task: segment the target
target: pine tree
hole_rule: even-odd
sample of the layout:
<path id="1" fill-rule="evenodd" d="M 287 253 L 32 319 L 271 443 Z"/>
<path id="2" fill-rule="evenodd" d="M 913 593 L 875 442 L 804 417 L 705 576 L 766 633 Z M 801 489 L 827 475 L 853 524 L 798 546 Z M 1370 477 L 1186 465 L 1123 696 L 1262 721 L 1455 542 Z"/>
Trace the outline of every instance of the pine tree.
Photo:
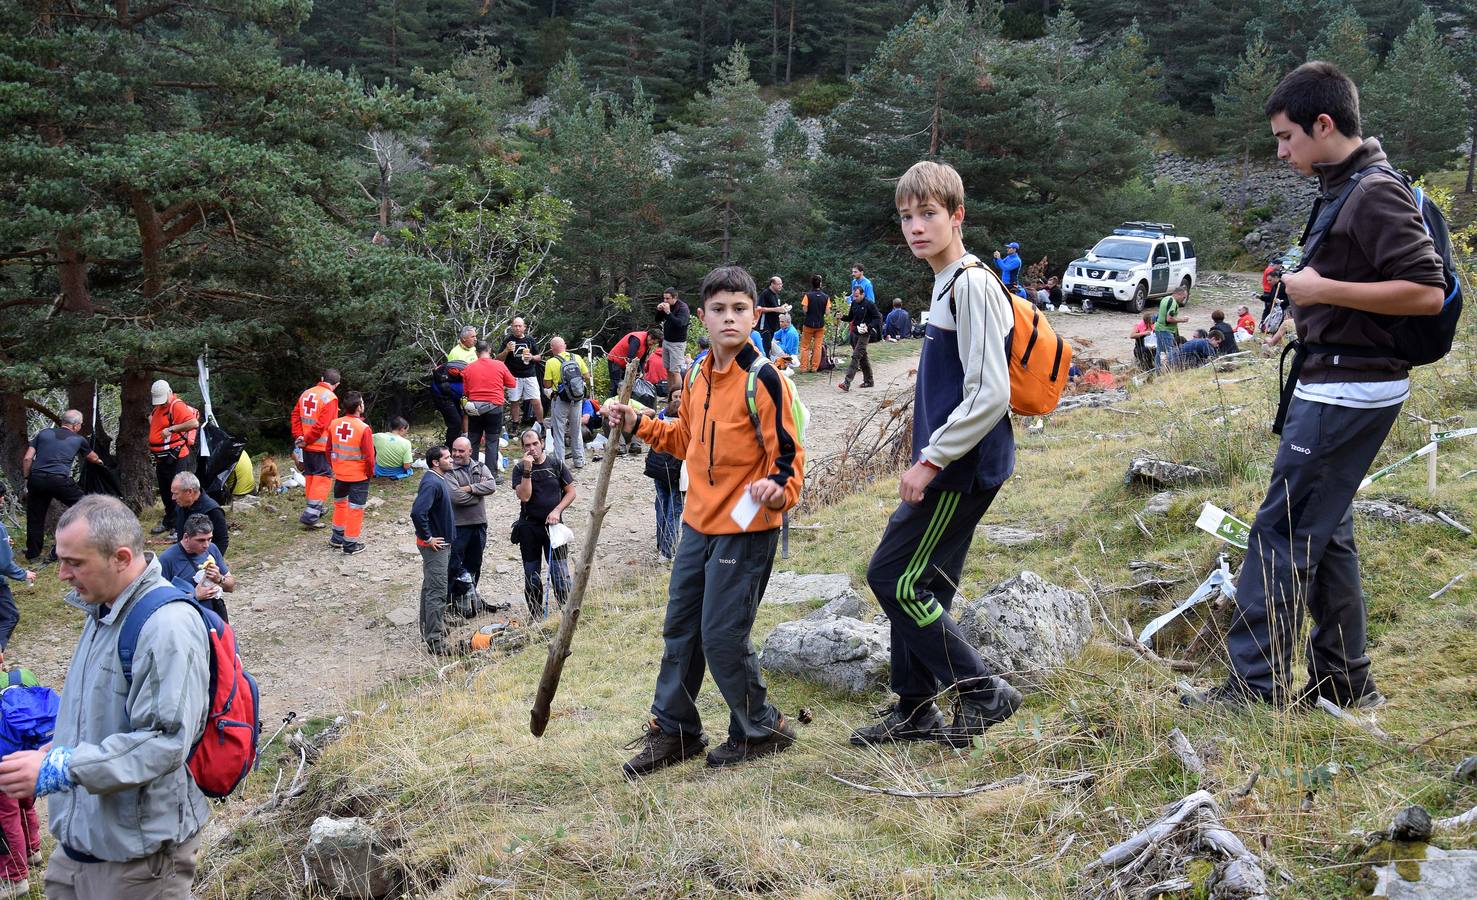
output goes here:
<path id="1" fill-rule="evenodd" d="M 767 217 L 776 211 L 771 208 L 775 186 L 773 176 L 766 168 L 768 153 L 760 130 L 766 106 L 749 71 L 749 58 L 737 44 L 718 68 L 704 91 L 698 93 L 688 107 L 691 123 L 681 128 L 682 160 L 675 174 L 685 213 L 681 230 L 697 258 L 711 259 L 714 264 L 738 261 L 752 263 L 756 250 L 764 246 L 762 235 Z"/>
<path id="2" fill-rule="evenodd" d="M 0 154 L 15 177 L 0 182 L 0 254 L 9 264 L 0 280 L 0 342 L 5 360 L 0 386 L 8 416 L 31 391 L 65 386 L 86 419 L 94 379 L 122 384 L 122 418 L 116 445 L 128 500 L 145 506 L 153 491 L 146 436 L 150 383 L 157 374 L 171 374 L 184 394 L 196 355 L 209 345 L 216 371 L 216 402 L 224 415 L 234 403 L 242 416 L 281 421 L 279 401 L 308 370 L 331 358 L 354 382 L 371 388 L 390 375 L 380 358 L 398 343 L 396 309 L 421 263 L 392 248 L 369 244 L 375 209 L 354 183 L 354 163 L 366 130 L 404 125 L 416 110 L 405 98 L 367 92 L 354 80 L 279 62 L 272 28 L 290 26 L 302 8 L 294 1 L 239 0 L 134 6 L 124 0 L 89 18 L 51 18 L 42 7 L 0 6 L 0 30 L 11 37 L 0 48 Z M 24 420 L 5 422 L 8 433 L 24 433 Z M 56 316 L 48 315 L 54 296 L 61 298 Z"/>
<path id="3" fill-rule="evenodd" d="M 776 129 L 772 140 L 774 156 L 783 166 L 792 167 L 809 157 L 810 139 L 793 115 L 787 114 L 780 122 Z"/>
<path id="4" fill-rule="evenodd" d="M 1378 137 L 1393 161 L 1404 170 L 1418 176 L 1450 164 L 1466 130 L 1466 105 L 1458 83 L 1455 60 L 1438 35 L 1433 16 L 1424 11 L 1396 42 L 1388 58 L 1363 95 L 1364 133 Z"/>
<path id="5" fill-rule="evenodd" d="M 586 80 L 598 90 L 609 92 L 628 100 L 635 96 L 635 83 L 639 81 L 642 91 L 661 106 L 677 101 L 692 71 L 695 44 L 682 29 L 678 0 L 591 0 L 574 25 L 574 48 Z"/>
<path id="6" fill-rule="evenodd" d="M 1334 64 L 1362 90 L 1366 90 L 1371 85 L 1378 61 L 1371 48 L 1371 39 L 1367 26 L 1355 10 L 1347 7 L 1328 22 L 1308 56 L 1308 60 L 1321 60 Z"/>
<path id="7" fill-rule="evenodd" d="M 1261 156 L 1270 153 L 1274 145 L 1264 110 L 1267 98 L 1275 88 L 1281 76 L 1280 70 L 1273 60 L 1270 48 L 1259 36 L 1254 36 L 1248 43 L 1245 51 L 1237 65 L 1230 73 L 1223 89 L 1214 96 L 1215 128 L 1222 145 L 1241 157 L 1243 168 L 1239 207 L 1245 210 L 1250 174 L 1250 160 L 1253 155 Z"/>

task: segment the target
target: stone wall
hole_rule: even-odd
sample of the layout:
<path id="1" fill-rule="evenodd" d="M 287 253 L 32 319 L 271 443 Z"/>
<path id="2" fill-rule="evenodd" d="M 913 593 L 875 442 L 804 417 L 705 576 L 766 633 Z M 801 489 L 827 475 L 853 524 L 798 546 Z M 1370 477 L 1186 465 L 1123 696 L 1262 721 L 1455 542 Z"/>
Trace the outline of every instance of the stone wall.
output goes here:
<path id="1" fill-rule="evenodd" d="M 1248 220 L 1250 230 L 1241 241 L 1242 248 L 1253 257 L 1264 258 L 1296 241 L 1306 221 L 1306 216 L 1317 194 L 1317 178 L 1300 176 L 1286 164 L 1275 161 L 1260 160 L 1251 162 L 1245 188 L 1247 210 L 1270 210 L 1270 216 L 1264 220 Z M 1243 187 L 1243 170 L 1240 160 L 1231 158 L 1203 159 L 1186 157 L 1170 152 L 1159 152 L 1154 159 L 1155 178 L 1202 189 L 1223 202 L 1229 217 L 1234 219 L 1241 202 Z"/>

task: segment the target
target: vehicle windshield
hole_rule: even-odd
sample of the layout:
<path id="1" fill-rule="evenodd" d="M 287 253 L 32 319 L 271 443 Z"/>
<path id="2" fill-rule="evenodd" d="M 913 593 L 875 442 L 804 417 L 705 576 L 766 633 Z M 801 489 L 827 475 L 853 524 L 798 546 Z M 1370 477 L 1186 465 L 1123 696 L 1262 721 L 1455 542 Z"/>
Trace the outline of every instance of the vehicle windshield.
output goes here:
<path id="1" fill-rule="evenodd" d="M 1141 262 L 1147 261 L 1150 247 L 1149 243 L 1119 238 L 1105 238 L 1097 243 L 1093 250 L 1093 255 L 1102 258 L 1107 258 Z"/>

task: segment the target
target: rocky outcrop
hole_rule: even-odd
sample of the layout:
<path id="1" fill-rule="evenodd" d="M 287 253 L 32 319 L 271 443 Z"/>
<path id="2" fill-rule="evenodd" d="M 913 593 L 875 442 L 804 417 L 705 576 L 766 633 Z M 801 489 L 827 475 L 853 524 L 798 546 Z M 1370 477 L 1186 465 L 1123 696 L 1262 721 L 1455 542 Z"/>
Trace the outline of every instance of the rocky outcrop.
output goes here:
<path id="1" fill-rule="evenodd" d="M 403 872 L 388 858 L 386 845 L 374 828 L 359 817 L 340 819 L 329 816 L 321 816 L 313 822 L 303 858 L 313 885 L 318 893 L 330 897 L 357 900 L 376 900 L 389 896 L 400 887 Z"/>
<path id="2" fill-rule="evenodd" d="M 764 641 L 761 662 L 764 669 L 805 678 L 844 692 L 856 694 L 885 688 L 889 671 L 890 649 L 889 629 L 885 626 L 846 617 L 829 616 L 817 619 L 809 618 L 779 624 Z"/>
<path id="3" fill-rule="evenodd" d="M 1437 524 L 1441 521 L 1435 516 L 1421 510 L 1390 501 L 1382 500 L 1357 500 L 1352 503 L 1355 513 L 1366 516 L 1392 522 L 1415 525 Z"/>
<path id="4" fill-rule="evenodd" d="M 1206 470 L 1193 466 L 1147 457 L 1137 457 L 1132 460 L 1125 476 L 1125 481 L 1129 483 L 1139 482 L 1160 489 L 1182 486 L 1202 481 L 1209 477 L 1210 473 Z"/>
<path id="5" fill-rule="evenodd" d="M 1316 178 L 1299 176 L 1289 166 L 1270 160 L 1254 160 L 1246 171 L 1239 159 L 1195 159 L 1168 152 L 1157 153 L 1154 162 L 1155 178 L 1198 189 L 1219 200 L 1230 210 L 1239 210 L 1244 195 L 1246 208 L 1267 215 L 1242 239 L 1242 247 L 1255 258 L 1266 258 L 1294 243 L 1305 223 L 1307 214 L 1317 194 Z"/>
<path id="6" fill-rule="evenodd" d="M 1004 674 L 1007 680 L 1025 690 L 1038 689 L 1049 670 L 1069 664 L 1084 648 L 1093 629 L 1087 597 L 1051 583 L 1032 572 L 1026 571 L 1001 583 L 980 599 L 955 610 L 960 628 L 993 670 Z"/>

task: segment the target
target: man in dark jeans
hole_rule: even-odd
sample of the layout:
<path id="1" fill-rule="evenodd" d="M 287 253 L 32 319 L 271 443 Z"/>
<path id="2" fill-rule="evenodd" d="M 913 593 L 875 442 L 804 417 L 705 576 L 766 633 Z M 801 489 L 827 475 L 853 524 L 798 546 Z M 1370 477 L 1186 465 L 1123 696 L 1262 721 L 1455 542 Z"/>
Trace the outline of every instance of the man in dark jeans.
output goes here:
<path id="1" fill-rule="evenodd" d="M 26 510 L 27 528 L 25 556 L 28 562 L 34 561 L 41 555 L 45 534 L 45 522 L 52 500 L 60 501 L 67 508 L 83 497 L 83 492 L 72 476 L 73 463 L 80 454 L 95 465 L 102 462 L 92 449 L 88 440 L 80 434 L 83 418 L 78 410 L 68 410 L 62 414 L 60 425 L 40 431 L 30 443 L 22 460 L 22 471 L 26 489 Z"/>
<path id="2" fill-rule="evenodd" d="M 1344 706 L 1369 709 L 1383 701 L 1372 678 L 1365 644 L 1367 619 L 1352 521 L 1352 499 L 1409 395 L 1409 364 L 1397 357 L 1388 317 L 1434 315 L 1443 308 L 1445 273 L 1409 188 L 1393 174 L 1378 141 L 1361 138 L 1358 93 L 1352 82 L 1331 64 L 1310 61 L 1284 77 L 1265 106 L 1281 157 L 1303 175 L 1319 175 L 1322 203 L 1340 195 L 1356 173 L 1362 173 L 1337 219 L 1300 270 L 1283 276 L 1299 339 L 1308 344 L 1351 349 L 1337 354 L 1308 353 L 1288 409 L 1266 497 L 1255 518 L 1236 593 L 1237 615 L 1226 638 L 1233 671 L 1225 684 L 1205 693 L 1182 696 L 1185 705 L 1311 702 L 1321 697 Z M 1293 651 L 1301 643 L 1304 612 L 1315 622 L 1306 642 L 1310 681 L 1299 690 L 1293 670 Z"/>
<path id="3" fill-rule="evenodd" d="M 853 288 L 851 303 L 848 313 L 840 319 L 849 322 L 852 356 L 843 380 L 836 386 L 843 392 L 849 391 L 854 377 L 860 371 L 863 377 L 860 387 L 869 388 L 874 386 L 873 372 L 869 358 L 869 345 L 874 334 L 881 335 L 882 317 L 874 302 L 866 298 L 862 287 Z"/>
<path id="4" fill-rule="evenodd" d="M 520 547 L 525 578 L 525 598 L 531 620 L 542 620 L 547 617 L 541 574 L 543 562 L 548 560 L 550 581 L 558 605 L 562 609 L 572 585 L 568 561 L 568 545 L 552 548 L 547 527 L 562 522 L 562 513 L 575 499 L 574 475 L 563 462 L 547 456 L 542 441 L 537 432 L 528 429 L 519 436 L 524 457 L 513 466 L 512 485 L 521 505 L 518 523 Z"/>
<path id="5" fill-rule="evenodd" d="M 453 467 L 444 476 L 451 493 L 456 533 L 449 570 L 453 610 L 466 618 L 476 614 L 473 589 L 480 579 L 486 542 L 487 520 L 484 498 L 495 493 L 496 483 L 490 469 L 475 458 L 469 438 L 461 437 L 452 446 Z"/>

